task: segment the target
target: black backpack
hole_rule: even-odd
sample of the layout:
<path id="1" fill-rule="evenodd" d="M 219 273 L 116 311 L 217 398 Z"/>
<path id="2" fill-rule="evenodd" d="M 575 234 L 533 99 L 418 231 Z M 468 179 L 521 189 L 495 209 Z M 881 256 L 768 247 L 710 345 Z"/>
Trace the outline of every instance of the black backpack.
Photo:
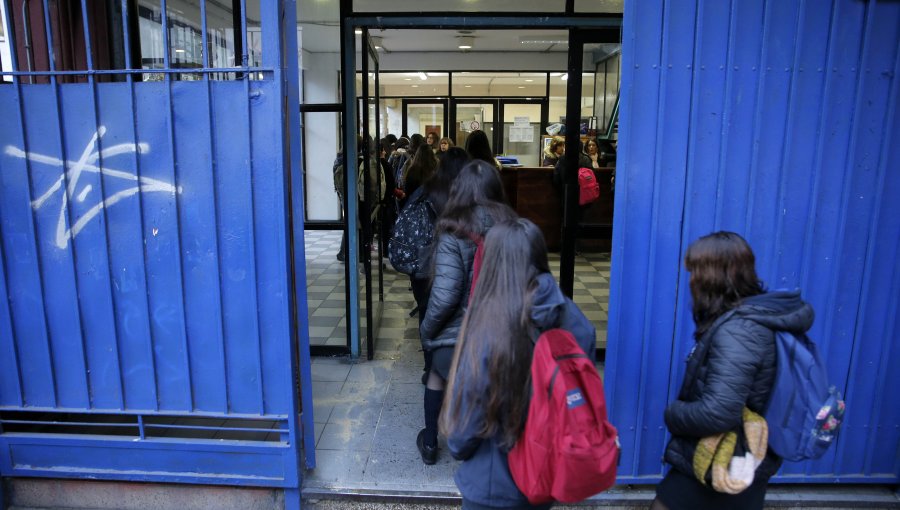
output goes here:
<path id="1" fill-rule="evenodd" d="M 405 274 L 421 276 L 427 272 L 436 216 L 430 204 L 424 195 L 424 188 L 419 187 L 408 199 L 406 204 L 401 211 L 394 226 L 393 236 L 388 244 L 388 257 L 393 267 L 398 271 Z"/>

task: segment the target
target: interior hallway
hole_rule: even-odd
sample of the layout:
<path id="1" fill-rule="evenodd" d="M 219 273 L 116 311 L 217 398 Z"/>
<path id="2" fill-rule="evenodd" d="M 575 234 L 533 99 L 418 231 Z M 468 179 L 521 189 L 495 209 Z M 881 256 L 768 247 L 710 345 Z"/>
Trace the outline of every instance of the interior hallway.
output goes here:
<path id="1" fill-rule="evenodd" d="M 385 271 L 385 303 L 373 361 L 317 357 L 313 358 L 312 369 L 317 468 L 306 475 L 303 488 L 347 491 L 372 490 L 445 496 L 458 494 L 452 476 L 456 465 L 442 441 L 438 464 L 425 467 L 415 445 L 415 436 L 423 426 L 423 386 L 421 382 L 423 359 L 417 331 L 417 319 L 408 315 L 415 305 L 406 275 L 395 272 L 389 266 Z M 338 346 L 345 342 L 343 266 L 334 258 L 340 243 L 340 232 L 322 231 L 306 231 L 306 238 L 311 342 Z M 598 328 L 598 346 L 605 346 L 609 288 L 609 260 L 606 254 L 589 254 L 576 259 L 575 301 Z M 559 256 L 551 254 L 551 269 L 558 271 Z"/>

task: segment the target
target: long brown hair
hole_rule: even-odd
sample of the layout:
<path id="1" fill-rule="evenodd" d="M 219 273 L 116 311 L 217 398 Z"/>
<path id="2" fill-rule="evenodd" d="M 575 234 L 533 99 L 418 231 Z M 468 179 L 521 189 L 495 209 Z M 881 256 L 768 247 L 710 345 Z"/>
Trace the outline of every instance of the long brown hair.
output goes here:
<path id="1" fill-rule="evenodd" d="M 685 267 L 690 273 L 690 287 L 693 304 L 693 318 L 697 326 L 695 335 L 698 339 L 705 333 L 716 319 L 726 312 L 738 306 L 744 298 L 763 293 L 765 290 L 755 271 L 755 257 L 748 243 L 739 235 L 733 232 L 720 231 L 701 237 L 690 245 L 685 256 Z"/>
<path id="2" fill-rule="evenodd" d="M 440 234 L 449 233 L 459 238 L 484 235 L 486 226 L 482 224 L 476 210 L 482 207 L 494 223 L 517 218 L 515 212 L 506 205 L 506 196 L 498 170 L 492 165 L 477 159 L 466 163 L 453 183 L 444 209 L 436 223 L 434 236 L 436 240 Z"/>
<path id="3" fill-rule="evenodd" d="M 488 438 L 498 436 L 500 445 L 510 449 L 515 444 L 523 429 L 529 402 L 530 368 L 536 332 L 530 318 L 533 296 L 537 286 L 537 276 L 549 271 L 545 241 L 540 230 L 526 218 L 500 223 L 489 230 L 484 242 L 484 262 L 459 337 L 450 371 L 441 425 L 446 436 L 468 421 L 475 405 L 484 410 L 484 421 L 477 433 L 479 437 Z M 488 377 L 478 377 L 486 368 Z"/>

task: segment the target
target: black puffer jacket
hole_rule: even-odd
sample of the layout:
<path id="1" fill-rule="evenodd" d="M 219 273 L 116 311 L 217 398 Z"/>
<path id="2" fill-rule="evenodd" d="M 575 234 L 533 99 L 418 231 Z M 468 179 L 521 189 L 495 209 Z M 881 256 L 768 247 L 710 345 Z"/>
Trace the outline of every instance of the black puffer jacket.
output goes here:
<path id="1" fill-rule="evenodd" d="M 474 258 L 477 247 L 475 242 L 468 238 L 460 238 L 448 233 L 442 233 L 437 236 L 433 257 L 434 265 L 434 275 L 427 309 L 420 328 L 420 337 L 424 350 L 431 350 L 441 347 L 455 345 L 456 341 L 468 303 Z M 481 224 L 482 237 L 494 223 L 485 209 L 479 207 L 474 211 Z"/>
<path id="2" fill-rule="evenodd" d="M 678 400 L 670 404 L 665 412 L 665 422 L 673 437 L 666 449 L 664 460 L 683 473 L 693 477 L 693 455 L 699 439 L 713 434 L 734 430 L 742 421 L 742 410 L 745 405 L 753 411 L 762 414 L 766 409 L 776 374 L 776 354 L 774 331 L 806 332 L 812 325 L 814 314 L 810 305 L 801 300 L 799 291 L 776 291 L 748 298 L 739 306 L 720 317 L 697 342 L 688 358 L 685 376 Z M 768 479 L 779 469 L 782 460 L 770 450 L 756 473 L 756 477 Z"/>

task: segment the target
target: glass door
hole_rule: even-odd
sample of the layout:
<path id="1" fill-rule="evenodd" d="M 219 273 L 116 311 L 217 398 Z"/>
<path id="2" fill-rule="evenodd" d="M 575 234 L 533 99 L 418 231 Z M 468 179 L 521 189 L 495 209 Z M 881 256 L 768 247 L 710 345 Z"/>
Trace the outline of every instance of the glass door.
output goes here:
<path id="1" fill-rule="evenodd" d="M 364 277 L 359 283 L 359 338 L 365 345 L 367 359 L 374 359 L 374 343 L 380 323 L 383 301 L 383 259 L 385 238 L 381 235 L 382 203 L 385 193 L 384 177 L 381 169 L 379 145 L 380 133 L 380 104 L 378 76 L 379 69 L 378 56 L 367 30 L 364 30 L 361 49 L 362 79 L 358 132 L 362 141 L 358 149 L 361 160 L 358 179 L 359 211 L 359 260 L 362 264 Z"/>
<path id="2" fill-rule="evenodd" d="M 419 134 L 426 137 L 430 133 L 434 133 L 439 141 L 443 136 L 450 136 L 447 131 L 446 100 L 422 99 L 404 99 L 403 104 L 402 133 L 408 136 Z"/>
<path id="3" fill-rule="evenodd" d="M 491 142 L 492 149 L 496 155 L 499 141 L 497 135 L 501 130 L 495 129 L 496 115 L 499 109 L 499 101 L 495 99 L 454 99 L 452 105 L 451 132 L 455 133 L 451 137 L 457 146 L 465 148 L 467 137 L 475 130 L 483 130 Z"/>
<path id="4" fill-rule="evenodd" d="M 540 166 L 541 160 L 541 125 L 547 124 L 544 120 L 546 112 L 545 102 L 541 100 L 509 99 L 500 99 L 500 117 L 502 121 L 502 136 L 500 144 L 496 149 L 499 155 L 505 158 L 510 163 L 530 167 Z"/>

